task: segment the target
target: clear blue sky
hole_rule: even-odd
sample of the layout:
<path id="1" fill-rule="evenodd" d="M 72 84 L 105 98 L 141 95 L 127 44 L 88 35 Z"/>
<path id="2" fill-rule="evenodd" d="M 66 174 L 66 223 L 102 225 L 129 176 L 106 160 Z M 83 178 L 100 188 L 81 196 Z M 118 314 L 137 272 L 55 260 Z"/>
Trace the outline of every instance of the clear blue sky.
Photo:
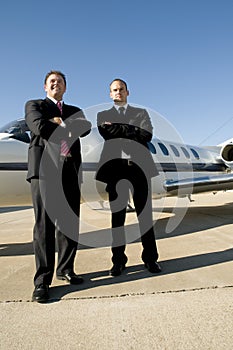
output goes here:
<path id="1" fill-rule="evenodd" d="M 0 17 L 1 87 L 1 125 L 24 115 L 24 103 L 29 99 L 44 97 L 43 80 L 46 73 L 51 69 L 59 69 L 66 74 L 68 82 L 67 92 L 64 97 L 66 102 L 85 108 L 110 101 L 109 96 L 109 82 L 116 77 L 121 77 L 128 82 L 130 93 L 129 101 L 152 109 L 158 112 L 173 125 L 186 143 L 197 145 L 216 144 L 233 137 L 233 0 L 122 0 L 114 1 L 110 0 L 24 1 L 15 1 L 9 0 L 1 5 Z M 153 122 L 156 135 L 156 120 Z"/>

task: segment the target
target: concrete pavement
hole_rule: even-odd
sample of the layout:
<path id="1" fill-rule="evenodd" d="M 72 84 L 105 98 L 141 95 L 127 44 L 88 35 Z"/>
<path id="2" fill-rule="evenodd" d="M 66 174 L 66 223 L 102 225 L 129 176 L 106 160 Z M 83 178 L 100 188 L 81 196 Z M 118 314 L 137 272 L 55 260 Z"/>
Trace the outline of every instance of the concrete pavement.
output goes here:
<path id="1" fill-rule="evenodd" d="M 84 277 L 85 283 L 80 286 L 70 286 L 54 278 L 50 291 L 50 302 L 46 304 L 31 303 L 31 296 L 33 289 L 34 261 L 32 242 L 33 212 L 31 208 L 0 208 L 0 314 L 1 326 L 0 349 L 114 349 L 180 349 L 232 349 L 233 339 L 233 192 L 226 193 L 195 195 L 190 203 L 186 199 L 168 198 L 154 201 L 154 215 L 160 261 L 163 271 L 157 275 L 150 274 L 144 267 L 140 258 L 141 250 L 141 242 L 127 244 L 128 266 L 121 276 L 114 278 L 108 275 L 111 263 L 109 220 L 111 216 L 107 207 L 103 208 L 94 205 L 82 204 L 82 219 L 80 240 L 82 244 L 76 258 L 76 272 Z M 135 213 L 127 213 L 128 231 L 137 232 L 138 228 Z"/>

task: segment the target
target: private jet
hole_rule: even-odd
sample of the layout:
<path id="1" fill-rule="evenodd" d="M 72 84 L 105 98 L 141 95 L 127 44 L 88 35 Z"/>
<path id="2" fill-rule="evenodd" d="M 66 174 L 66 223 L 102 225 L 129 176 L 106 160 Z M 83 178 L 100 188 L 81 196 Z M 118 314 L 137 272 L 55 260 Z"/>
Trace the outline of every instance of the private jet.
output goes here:
<path id="1" fill-rule="evenodd" d="M 233 139 L 228 140 L 219 145 L 207 147 L 201 147 L 193 146 L 179 142 L 169 141 L 154 137 L 149 146 L 155 163 L 160 175 L 152 179 L 152 185 L 153 199 L 169 196 L 189 196 L 194 193 L 224 191 L 233 189 Z M 30 186 L 26 180 L 27 162 L 27 156 L 30 139 L 29 131 L 23 118 L 15 120 L 0 128 L 0 206 L 18 205 L 31 205 Z M 81 140 L 82 146 L 83 168 L 83 176 L 82 195 L 83 201 L 99 201 L 106 198 L 105 185 L 95 180 L 95 173 L 100 156 L 103 144 L 103 140 L 99 134 L 97 128 L 93 128 L 90 134 Z"/>

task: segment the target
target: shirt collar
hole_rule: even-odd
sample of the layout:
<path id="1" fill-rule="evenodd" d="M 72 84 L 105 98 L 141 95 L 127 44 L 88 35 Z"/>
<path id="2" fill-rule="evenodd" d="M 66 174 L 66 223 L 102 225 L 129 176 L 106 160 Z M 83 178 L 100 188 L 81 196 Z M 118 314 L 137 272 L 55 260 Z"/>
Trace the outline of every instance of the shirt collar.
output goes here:
<path id="1" fill-rule="evenodd" d="M 56 102 L 60 102 L 55 99 L 51 97 L 48 97 L 47 95 L 48 100 L 49 99 L 56 104 L 58 103 Z M 60 100 L 61 104 L 62 106 L 64 102 L 63 101 L 63 100 Z"/>
<path id="2" fill-rule="evenodd" d="M 121 106 L 122 105 L 118 105 L 114 104 L 114 108 L 115 107 L 118 112 L 120 107 L 124 107 L 126 111 L 128 104 L 127 102 L 126 104 Z"/>

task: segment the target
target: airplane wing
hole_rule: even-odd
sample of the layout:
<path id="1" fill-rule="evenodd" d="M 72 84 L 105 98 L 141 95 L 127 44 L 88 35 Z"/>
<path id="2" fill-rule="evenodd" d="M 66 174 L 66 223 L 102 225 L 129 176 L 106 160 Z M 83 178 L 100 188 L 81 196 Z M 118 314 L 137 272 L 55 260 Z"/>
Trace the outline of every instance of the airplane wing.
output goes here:
<path id="1" fill-rule="evenodd" d="M 163 186 L 168 196 L 181 196 L 188 195 L 196 193 L 224 191 L 233 189 L 233 139 L 230 139 L 221 144 L 221 145 L 209 147 L 203 147 L 209 152 L 215 154 L 214 158 L 217 162 L 204 163 L 204 166 L 200 166 L 200 164 L 192 164 L 193 171 L 206 171 L 209 172 L 202 176 L 194 175 L 191 177 L 176 179 L 168 179 L 164 181 Z"/>
<path id="2" fill-rule="evenodd" d="M 178 195 L 180 196 L 204 192 L 215 192 L 223 190 L 233 190 L 233 175 L 231 172 L 230 174 L 226 174 L 215 176 L 205 176 L 194 178 L 189 178 L 178 180 L 169 180 L 165 181 L 163 185 L 166 191 L 168 196 L 174 196 Z"/>

